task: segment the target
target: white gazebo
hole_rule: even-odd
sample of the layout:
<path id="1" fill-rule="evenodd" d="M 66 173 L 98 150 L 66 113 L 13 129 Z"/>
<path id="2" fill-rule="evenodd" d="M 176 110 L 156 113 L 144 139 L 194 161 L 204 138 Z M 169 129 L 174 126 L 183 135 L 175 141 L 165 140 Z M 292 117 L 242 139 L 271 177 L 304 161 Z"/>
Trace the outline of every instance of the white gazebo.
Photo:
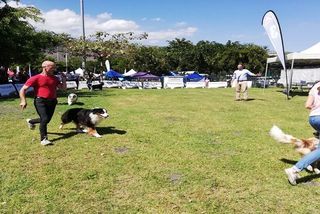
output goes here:
<path id="1" fill-rule="evenodd" d="M 291 64 L 291 68 L 289 70 L 288 68 L 289 74 L 289 87 L 291 88 L 293 82 L 297 84 L 299 84 L 302 82 L 308 83 L 309 82 L 313 83 L 314 82 L 318 80 L 320 80 L 320 68 L 308 68 L 294 69 L 294 64 L 297 62 L 305 62 L 320 61 L 320 42 L 318 42 L 318 43 L 300 52 L 294 52 L 286 55 L 286 60 Z M 267 59 L 266 67 L 266 71 L 265 73 L 267 77 L 267 75 L 268 67 L 270 63 L 274 63 L 279 62 L 279 58 L 277 57 L 272 57 Z M 280 78 L 278 82 L 284 84 L 286 81 L 285 75 L 285 71 L 281 69 L 281 73 Z"/>

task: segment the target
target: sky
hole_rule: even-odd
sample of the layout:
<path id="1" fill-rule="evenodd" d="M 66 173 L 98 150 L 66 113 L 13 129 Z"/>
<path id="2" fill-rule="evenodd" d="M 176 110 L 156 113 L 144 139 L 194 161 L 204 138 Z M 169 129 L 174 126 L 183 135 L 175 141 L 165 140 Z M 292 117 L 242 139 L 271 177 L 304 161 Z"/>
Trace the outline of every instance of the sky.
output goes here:
<path id="1" fill-rule="evenodd" d="M 273 52 L 273 48 L 265 31 L 261 24 L 262 16 L 269 10 L 273 10 L 276 14 L 280 23 L 284 40 L 285 50 L 291 52 L 304 50 L 320 41 L 320 0 L 314 0 L 201 0 L 88 0 L 84 0 L 85 27 L 86 35 L 93 34 L 97 31 L 105 31 L 111 33 L 123 32 L 148 33 L 148 38 L 143 44 L 156 45 L 168 45 L 167 41 L 177 38 L 185 38 L 195 44 L 201 40 L 213 41 L 225 44 L 228 40 L 237 41 L 243 44 L 250 43 L 262 46 L 266 46 Z M 33 6 L 39 8 L 46 23 L 34 23 L 35 29 L 53 31 L 57 33 L 67 33 L 75 37 L 82 35 L 82 30 L 80 10 L 80 0 L 20 0 L 20 6 Z"/>

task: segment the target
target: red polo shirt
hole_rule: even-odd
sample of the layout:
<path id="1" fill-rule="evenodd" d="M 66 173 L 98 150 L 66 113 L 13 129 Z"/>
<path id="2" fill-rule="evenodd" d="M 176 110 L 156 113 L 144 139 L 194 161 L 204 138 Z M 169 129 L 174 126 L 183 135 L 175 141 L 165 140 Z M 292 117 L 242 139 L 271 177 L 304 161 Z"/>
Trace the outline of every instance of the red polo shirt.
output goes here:
<path id="1" fill-rule="evenodd" d="M 60 83 L 58 78 L 56 76 L 52 75 L 47 76 L 40 74 L 30 77 L 25 84 L 27 86 L 32 87 L 34 88 L 35 96 L 38 97 L 39 97 L 52 99 L 57 98 L 56 90 L 57 92 L 57 87 Z"/>

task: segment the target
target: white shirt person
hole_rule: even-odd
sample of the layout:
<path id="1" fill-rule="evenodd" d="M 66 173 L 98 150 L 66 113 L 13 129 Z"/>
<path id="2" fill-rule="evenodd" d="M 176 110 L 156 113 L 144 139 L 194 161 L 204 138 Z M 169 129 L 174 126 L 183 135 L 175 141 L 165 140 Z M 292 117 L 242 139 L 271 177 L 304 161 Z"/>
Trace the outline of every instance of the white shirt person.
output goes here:
<path id="1" fill-rule="evenodd" d="M 238 69 L 239 70 L 235 70 L 233 74 L 232 81 L 236 81 L 235 84 L 236 92 L 236 96 L 235 100 L 238 101 L 242 100 L 241 99 L 241 93 L 243 94 L 243 98 L 244 100 L 248 100 L 248 92 L 247 81 L 249 76 L 257 76 L 257 75 L 246 69 L 244 69 L 244 65 L 241 63 L 239 63 L 237 67 Z"/>

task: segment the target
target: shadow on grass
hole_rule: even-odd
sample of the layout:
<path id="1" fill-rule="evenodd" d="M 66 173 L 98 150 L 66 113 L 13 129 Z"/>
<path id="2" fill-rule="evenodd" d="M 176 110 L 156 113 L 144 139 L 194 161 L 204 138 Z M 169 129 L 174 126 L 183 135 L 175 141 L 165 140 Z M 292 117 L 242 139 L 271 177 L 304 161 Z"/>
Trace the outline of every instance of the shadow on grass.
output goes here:
<path id="1" fill-rule="evenodd" d="M 71 132 L 64 134 L 66 133 L 58 133 L 52 132 L 48 132 L 48 134 L 51 134 L 61 136 L 53 139 L 50 139 L 51 142 L 60 141 L 58 140 L 66 139 L 70 138 L 78 134 L 78 133 L 74 131 L 75 132 Z"/>
<path id="2" fill-rule="evenodd" d="M 100 135 L 113 134 L 123 135 L 127 133 L 125 130 L 116 129 L 115 127 L 97 127 L 97 129 L 96 127 L 97 131 Z"/>
<path id="3" fill-rule="evenodd" d="M 249 101 L 255 101 L 256 100 L 265 101 L 265 99 L 258 98 L 260 99 L 253 98 L 249 98 L 246 100 L 242 100 L 246 102 Z"/>
<path id="4" fill-rule="evenodd" d="M 314 174 L 310 175 L 297 179 L 297 183 L 300 184 L 308 185 L 313 186 L 320 186 L 320 183 L 319 182 L 311 181 L 314 179 L 320 178 L 320 174 Z"/>
<path id="5" fill-rule="evenodd" d="M 282 158 L 279 160 L 285 163 L 293 165 L 297 163 L 297 161 L 287 159 L 283 158 Z"/>
<path id="6" fill-rule="evenodd" d="M 239 102 L 246 102 L 258 100 L 263 101 L 265 101 L 265 99 L 262 99 L 258 98 L 260 99 L 252 98 L 247 98 L 249 99 L 244 100 L 246 99 L 236 100 L 234 101 Z"/>
<path id="7" fill-rule="evenodd" d="M 73 104 L 71 105 L 73 106 L 82 106 L 85 104 L 82 102 L 77 102 Z M 68 105 L 68 103 L 66 102 L 61 102 L 56 105 Z"/>
<path id="8" fill-rule="evenodd" d="M 73 130 L 70 132 L 66 133 L 48 132 L 48 134 L 56 135 L 60 136 L 59 137 L 51 139 L 50 141 L 53 142 L 58 141 L 63 139 L 67 139 L 72 137 L 78 134 L 86 134 L 84 133 L 78 133 L 76 132 L 76 128 L 75 128 L 64 129 L 66 130 Z M 97 131 L 100 135 L 115 134 L 121 135 L 126 134 L 126 131 L 124 130 L 115 129 L 115 127 L 97 127 L 96 129 Z"/>
<path id="9" fill-rule="evenodd" d="M 5 101 L 14 101 L 18 99 L 20 97 L 17 96 L 15 97 L 0 97 L 0 102 Z"/>
<path id="10" fill-rule="evenodd" d="M 309 91 L 290 91 L 289 94 L 289 98 L 292 98 L 296 96 L 308 96 Z M 285 95 L 286 95 L 286 93 L 285 89 L 284 90 L 280 90 L 276 91 L 279 92 Z"/>

